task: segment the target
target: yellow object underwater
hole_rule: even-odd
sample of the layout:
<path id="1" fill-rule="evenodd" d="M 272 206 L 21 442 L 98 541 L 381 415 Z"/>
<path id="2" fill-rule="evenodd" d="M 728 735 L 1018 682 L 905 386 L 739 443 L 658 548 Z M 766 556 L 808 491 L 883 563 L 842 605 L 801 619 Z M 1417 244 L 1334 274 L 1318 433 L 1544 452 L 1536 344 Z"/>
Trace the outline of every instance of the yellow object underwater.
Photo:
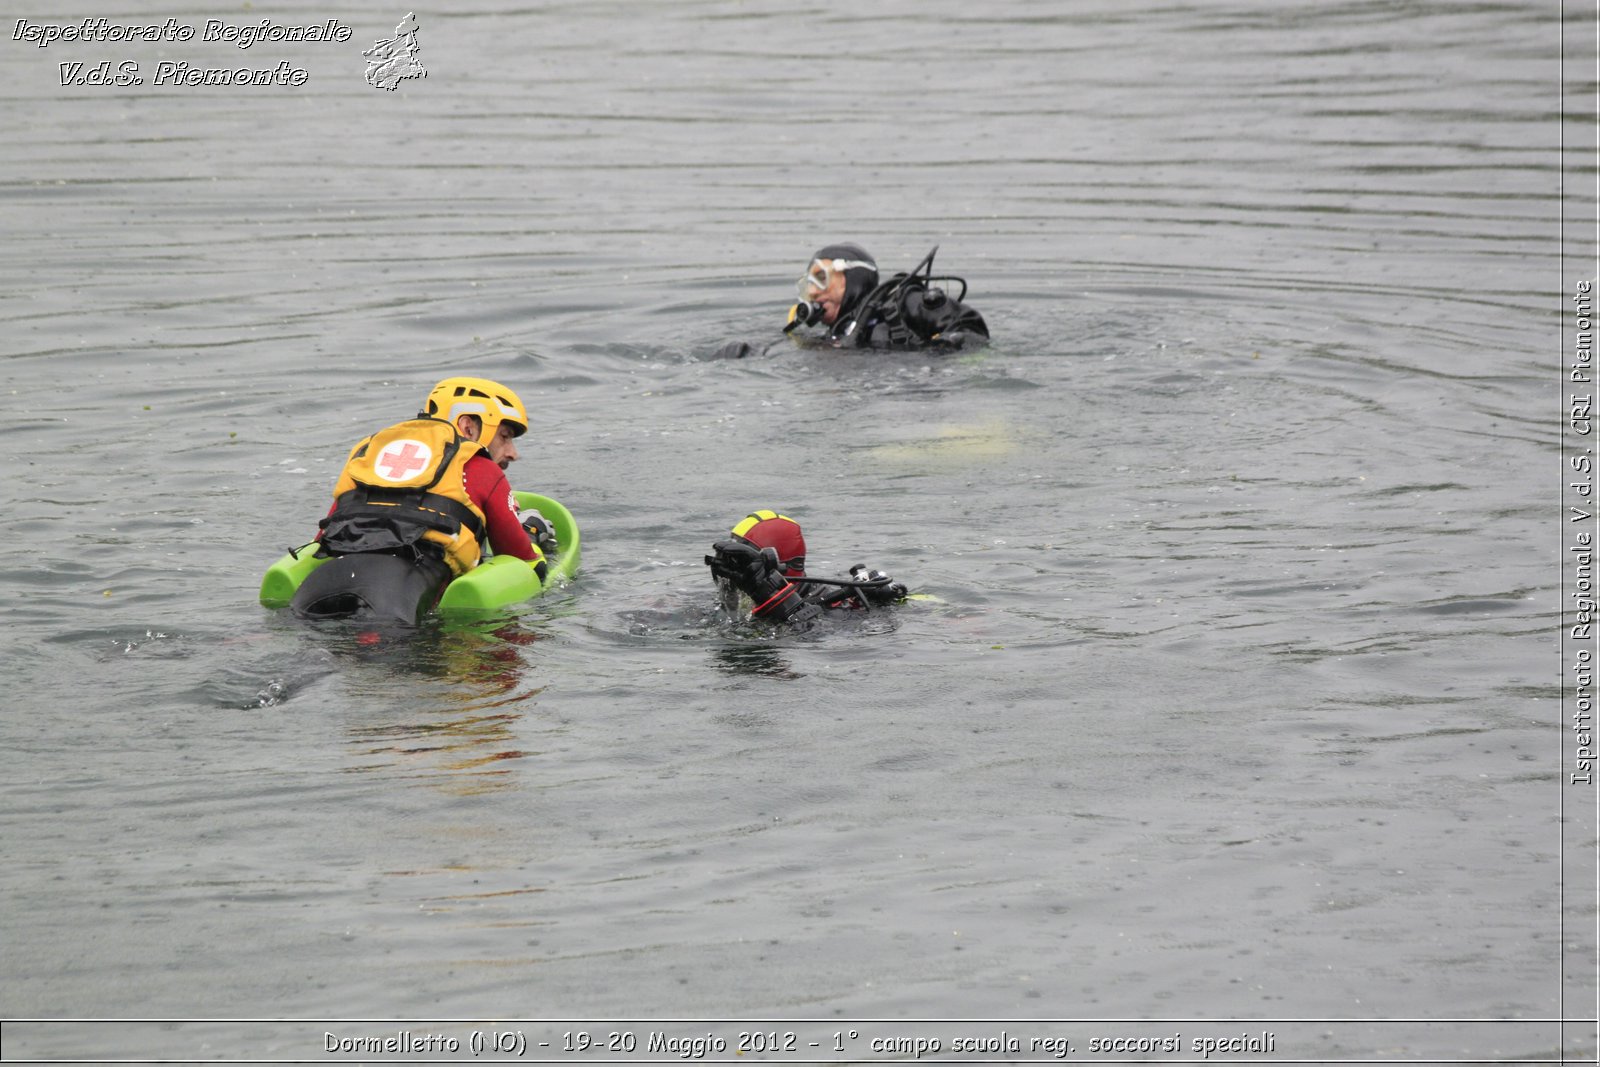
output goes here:
<path id="1" fill-rule="evenodd" d="M 934 437 L 915 440 L 886 442 L 869 448 L 870 454 L 883 460 L 899 462 L 922 462 L 931 461 L 946 464 L 954 464 L 972 460 L 999 458 L 1018 452 L 1022 446 L 1017 436 L 1007 424 L 998 420 L 987 423 L 947 426 L 937 429 Z"/>

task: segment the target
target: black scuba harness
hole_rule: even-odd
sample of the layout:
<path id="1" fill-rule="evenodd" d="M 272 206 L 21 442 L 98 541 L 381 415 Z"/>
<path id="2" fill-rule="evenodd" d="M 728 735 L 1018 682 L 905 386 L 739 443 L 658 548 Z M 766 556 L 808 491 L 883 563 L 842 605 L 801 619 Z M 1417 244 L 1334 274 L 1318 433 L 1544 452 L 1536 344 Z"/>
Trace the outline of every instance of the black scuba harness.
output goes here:
<path id="1" fill-rule="evenodd" d="M 881 283 L 862 298 L 841 329 L 834 330 L 832 335 L 846 347 L 858 347 L 881 327 L 892 349 L 913 348 L 918 342 L 930 340 L 913 328 L 907 309 L 912 299 L 917 299 L 925 322 L 927 313 L 952 305 L 959 307 L 965 298 L 968 288 L 965 279 L 958 276 L 932 276 L 932 264 L 939 246 L 935 246 L 911 271 L 899 273 Z M 934 286 L 934 282 L 960 284 L 960 294 L 952 301 L 942 289 Z M 864 325 L 865 332 L 857 332 Z"/>

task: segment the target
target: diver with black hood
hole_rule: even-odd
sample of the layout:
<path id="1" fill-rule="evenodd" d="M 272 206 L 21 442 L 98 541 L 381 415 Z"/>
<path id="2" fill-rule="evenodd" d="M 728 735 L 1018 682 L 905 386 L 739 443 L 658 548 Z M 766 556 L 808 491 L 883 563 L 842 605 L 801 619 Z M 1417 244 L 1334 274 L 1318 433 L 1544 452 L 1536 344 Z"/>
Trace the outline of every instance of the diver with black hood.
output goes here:
<path id="1" fill-rule="evenodd" d="M 931 272 L 937 245 L 912 269 L 880 282 L 876 261 L 859 244 L 839 242 L 819 249 L 796 284 L 799 300 L 790 309 L 784 333 L 819 325 L 826 329 L 822 339 L 834 347 L 909 350 L 930 348 L 950 350 L 978 345 L 990 339 L 982 314 L 964 304 L 968 283 L 958 276 L 936 276 Z M 741 358 L 753 353 L 749 343 L 734 341 L 717 352 L 720 358 Z M 947 291 L 953 283 L 960 286 L 958 295 Z"/>

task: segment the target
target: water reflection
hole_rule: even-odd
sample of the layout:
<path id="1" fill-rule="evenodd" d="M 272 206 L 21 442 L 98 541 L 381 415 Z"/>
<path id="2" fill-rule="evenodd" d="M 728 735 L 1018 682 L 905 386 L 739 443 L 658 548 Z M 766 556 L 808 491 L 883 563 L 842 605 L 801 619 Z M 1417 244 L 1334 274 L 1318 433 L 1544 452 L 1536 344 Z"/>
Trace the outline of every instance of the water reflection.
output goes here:
<path id="1" fill-rule="evenodd" d="M 353 761 L 345 770 L 358 775 L 390 775 L 421 781 L 458 795 L 479 794 L 514 786 L 516 762 L 540 754 L 527 748 L 522 723 L 544 686 L 530 684 L 529 650 L 547 635 L 514 619 L 468 625 L 435 621 L 418 628 L 317 624 L 308 628 L 324 665 L 318 677 L 334 676 L 353 699 L 338 701 L 350 709 L 346 732 Z M 286 701 L 292 694 L 283 682 L 273 682 Z"/>
<path id="2" fill-rule="evenodd" d="M 361 761 L 347 768 L 351 774 L 397 773 L 402 777 L 426 781 L 457 795 L 484 794 L 513 786 L 512 768 L 504 764 L 540 754 L 521 748 L 517 728 L 524 712 L 486 707 L 456 716 L 439 716 L 436 712 L 424 713 L 414 720 L 353 727 L 349 730 L 351 751 Z"/>
<path id="3" fill-rule="evenodd" d="M 776 646 L 763 644 L 731 645 L 711 649 L 711 667 L 731 674 L 752 675 L 793 680 L 804 676 L 795 671 L 788 660 Z"/>
<path id="4" fill-rule="evenodd" d="M 542 633 L 515 620 L 500 620 L 474 626 L 430 620 L 423 627 L 383 626 L 342 621 L 294 623 L 300 634 L 302 647 L 295 659 L 297 665 L 313 659 L 333 667 L 380 668 L 388 674 L 460 683 L 478 691 L 494 693 L 513 690 L 526 667 L 519 648 L 526 648 L 543 639 Z"/>

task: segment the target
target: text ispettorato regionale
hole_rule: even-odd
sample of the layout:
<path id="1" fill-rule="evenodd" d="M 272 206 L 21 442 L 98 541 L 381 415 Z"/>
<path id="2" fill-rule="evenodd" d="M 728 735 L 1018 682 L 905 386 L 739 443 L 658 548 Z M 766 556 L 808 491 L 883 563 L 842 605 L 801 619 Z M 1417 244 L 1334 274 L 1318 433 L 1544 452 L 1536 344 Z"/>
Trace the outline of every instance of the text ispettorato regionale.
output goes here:
<path id="1" fill-rule="evenodd" d="M 257 23 L 229 23 L 219 19 L 207 19 L 202 29 L 170 17 L 159 23 L 139 24 L 115 23 L 104 17 L 86 17 L 80 21 L 67 23 L 38 23 L 18 18 L 11 39 L 33 43 L 41 49 L 56 43 L 190 42 L 194 40 L 231 43 L 244 50 L 259 42 L 348 42 L 353 36 L 352 29 L 337 19 L 305 25 L 283 25 L 264 19 Z"/>

